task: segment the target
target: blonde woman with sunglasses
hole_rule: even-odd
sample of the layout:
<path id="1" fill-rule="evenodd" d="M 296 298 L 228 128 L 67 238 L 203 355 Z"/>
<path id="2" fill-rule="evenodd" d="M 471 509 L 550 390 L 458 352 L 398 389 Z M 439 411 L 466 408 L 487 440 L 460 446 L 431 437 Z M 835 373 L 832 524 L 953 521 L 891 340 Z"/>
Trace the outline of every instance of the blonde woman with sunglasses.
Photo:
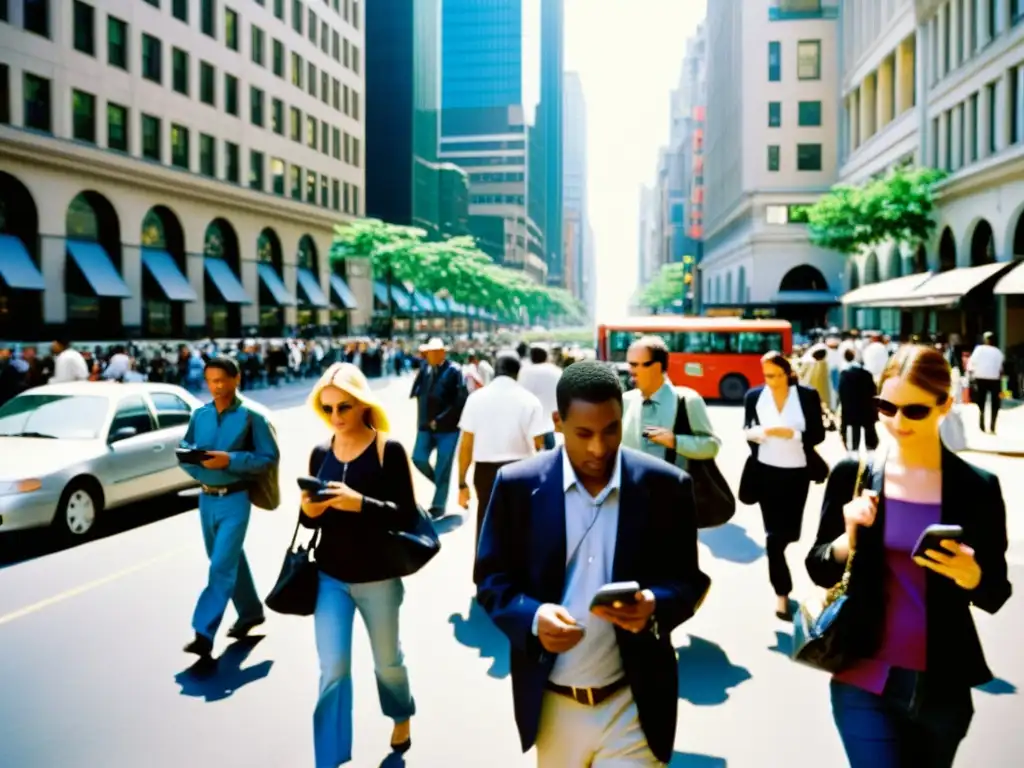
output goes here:
<path id="1" fill-rule="evenodd" d="M 399 639 L 399 613 L 404 593 L 403 582 L 389 571 L 381 552 L 388 545 L 391 530 L 411 530 L 418 520 L 408 457 L 401 444 L 386 437 L 389 427 L 388 418 L 360 369 L 349 363 L 332 364 L 315 386 L 307 402 L 333 433 L 329 441 L 313 449 L 308 474 L 330 484 L 328 495 L 314 498 L 304 491 L 302 501 L 302 523 L 320 531 L 314 554 L 319 572 L 319 588 L 314 620 L 320 667 L 319 698 L 314 716 L 314 739 L 317 768 L 333 768 L 351 761 L 353 696 L 351 674 L 351 651 L 354 616 L 358 610 L 369 634 L 382 713 L 395 722 L 390 745 L 395 752 L 405 752 L 411 747 L 410 718 L 416 712 Z"/>

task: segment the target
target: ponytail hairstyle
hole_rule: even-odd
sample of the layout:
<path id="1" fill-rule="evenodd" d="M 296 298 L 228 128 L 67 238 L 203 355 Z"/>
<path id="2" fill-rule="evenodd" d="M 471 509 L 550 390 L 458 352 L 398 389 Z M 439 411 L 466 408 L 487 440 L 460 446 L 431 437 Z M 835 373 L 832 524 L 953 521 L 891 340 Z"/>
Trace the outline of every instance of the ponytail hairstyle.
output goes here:
<path id="1" fill-rule="evenodd" d="M 798 383 L 798 377 L 793 368 L 791 363 L 787 357 L 778 351 L 770 351 L 761 358 L 762 365 L 766 363 L 771 364 L 780 369 L 786 374 L 788 385 L 794 385 Z"/>

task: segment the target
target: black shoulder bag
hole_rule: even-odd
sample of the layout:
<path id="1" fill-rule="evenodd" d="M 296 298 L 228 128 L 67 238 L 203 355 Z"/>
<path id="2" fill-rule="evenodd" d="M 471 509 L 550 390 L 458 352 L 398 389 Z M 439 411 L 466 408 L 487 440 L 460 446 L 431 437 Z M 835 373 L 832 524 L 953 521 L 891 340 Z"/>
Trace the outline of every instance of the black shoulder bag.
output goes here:
<path id="1" fill-rule="evenodd" d="M 687 457 L 687 471 L 693 479 L 696 508 L 697 528 L 711 528 L 725 524 L 734 516 L 736 508 L 735 498 L 727 482 L 718 467 L 714 459 L 695 459 Z M 675 435 L 694 436 L 688 415 L 685 396 L 680 395 L 677 399 L 677 409 L 673 431 Z M 674 465 L 676 458 L 676 450 L 669 447 L 666 451 L 666 461 Z"/>
<path id="2" fill-rule="evenodd" d="M 274 586 L 265 600 L 265 605 L 275 612 L 286 615 L 309 616 L 315 612 L 318 594 L 318 568 L 312 557 L 321 532 L 318 527 L 310 544 L 296 547 L 301 521 L 300 511 L 289 547 L 285 555 L 279 575 Z M 314 448 L 311 463 L 311 471 L 318 476 L 329 448 L 329 443 Z"/>

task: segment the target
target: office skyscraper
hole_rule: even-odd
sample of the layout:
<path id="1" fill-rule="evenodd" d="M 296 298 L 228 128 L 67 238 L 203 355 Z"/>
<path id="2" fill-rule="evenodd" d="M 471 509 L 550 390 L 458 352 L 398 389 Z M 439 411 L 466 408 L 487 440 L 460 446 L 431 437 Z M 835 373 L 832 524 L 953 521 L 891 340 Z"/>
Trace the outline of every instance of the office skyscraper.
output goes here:
<path id="1" fill-rule="evenodd" d="M 444 0 L 442 17 L 441 160 L 456 163 L 470 174 L 470 226 L 482 248 L 500 264 L 521 269 L 540 283 L 547 279 L 550 254 L 560 254 L 561 157 L 561 0 Z M 559 75 L 555 85 L 546 76 L 545 64 L 558 67 Z M 551 248 L 547 231 L 549 215 L 555 227 L 556 246 Z M 545 26 L 558 21 L 558 31 L 545 33 Z M 557 204 L 558 216 L 550 216 L 549 209 Z M 547 109 L 544 99 L 558 102 Z M 551 55 L 557 56 L 557 64 L 550 65 Z M 541 55 L 546 45 L 550 56 Z"/>

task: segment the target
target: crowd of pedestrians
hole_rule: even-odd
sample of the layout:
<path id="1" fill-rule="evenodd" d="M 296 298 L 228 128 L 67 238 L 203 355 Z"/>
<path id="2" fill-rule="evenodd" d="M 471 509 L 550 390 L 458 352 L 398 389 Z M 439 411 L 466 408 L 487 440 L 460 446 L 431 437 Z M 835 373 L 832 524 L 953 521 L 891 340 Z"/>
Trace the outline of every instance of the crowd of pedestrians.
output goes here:
<path id="1" fill-rule="evenodd" d="M 326 428 L 311 443 L 307 472 L 318 490 L 304 489 L 298 525 L 313 529 L 315 579 L 304 582 L 319 658 L 319 696 L 312 719 L 317 768 L 335 768 L 351 760 L 353 738 L 351 649 L 354 618 L 358 612 L 369 634 L 382 714 L 394 723 L 389 747 L 400 754 L 412 749 L 412 719 L 417 709 L 399 638 L 404 578 L 415 572 L 403 551 L 424 545 L 419 526 L 447 515 L 452 472 L 457 473 L 459 507 L 477 500 L 476 557 L 472 576 L 479 605 L 509 639 L 515 718 L 524 752 L 535 747 L 541 768 L 656 766 L 670 762 L 677 728 L 678 670 L 670 633 L 698 611 L 711 586 L 699 563 L 697 531 L 709 514 L 705 472 L 722 447 L 701 395 L 667 379 L 668 350 L 662 338 L 649 336 L 635 340 L 626 355 L 633 388 L 624 394 L 616 369 L 594 361 L 571 362 L 541 346 L 455 348 L 435 338 L 415 348 L 370 340 L 288 347 L 285 367 L 294 377 L 315 379 L 307 403 Z M 969 606 L 995 613 L 1009 598 L 1005 507 L 998 479 L 966 462 L 945 444 L 941 428 L 958 398 L 951 357 L 934 344 L 889 345 L 882 337 L 832 334 L 794 359 L 773 351 L 762 358 L 763 384 L 750 389 L 744 401 L 744 435 L 751 448 L 736 495 L 762 512 L 775 615 L 783 621 L 799 619 L 786 550 L 799 542 L 811 482 L 826 485 L 816 540 L 803 559 L 812 581 L 826 590 L 847 582 L 841 629 L 833 638 L 845 661 L 830 671 L 834 721 L 852 767 L 949 768 L 973 717 L 970 688 L 991 679 Z M 262 341 L 183 349 L 173 373 L 191 378 L 197 368 L 213 400 L 193 413 L 183 447 L 201 455 L 183 466 L 201 485 L 199 509 L 202 534 L 210 562 L 207 584 L 197 599 L 186 651 L 208 661 L 229 602 L 238 614 L 227 635 L 241 638 L 266 619 L 243 549 L 251 505 L 277 506 L 280 451 L 266 411 L 240 395 L 251 354 L 265 356 Z M 388 417 L 367 377 L 416 368 L 409 395 L 417 400 L 417 435 L 411 452 L 391 436 Z M 876 448 L 878 424 L 889 433 L 885 448 L 829 466 L 817 453 L 837 409 L 848 448 Z M 91 378 L 95 372 L 71 344 L 54 344 L 49 377 Z M 971 387 L 1003 373 L 992 338 L 962 363 Z M 138 350 L 113 348 L 98 377 L 119 380 L 139 366 Z M 415 499 L 412 467 L 435 485 L 430 499 Z M 922 532 L 940 522 L 945 533 L 921 549 Z M 26 377 L 35 358 L 22 351 L 17 369 Z M 3 371 L 16 368 L 8 353 Z"/>

